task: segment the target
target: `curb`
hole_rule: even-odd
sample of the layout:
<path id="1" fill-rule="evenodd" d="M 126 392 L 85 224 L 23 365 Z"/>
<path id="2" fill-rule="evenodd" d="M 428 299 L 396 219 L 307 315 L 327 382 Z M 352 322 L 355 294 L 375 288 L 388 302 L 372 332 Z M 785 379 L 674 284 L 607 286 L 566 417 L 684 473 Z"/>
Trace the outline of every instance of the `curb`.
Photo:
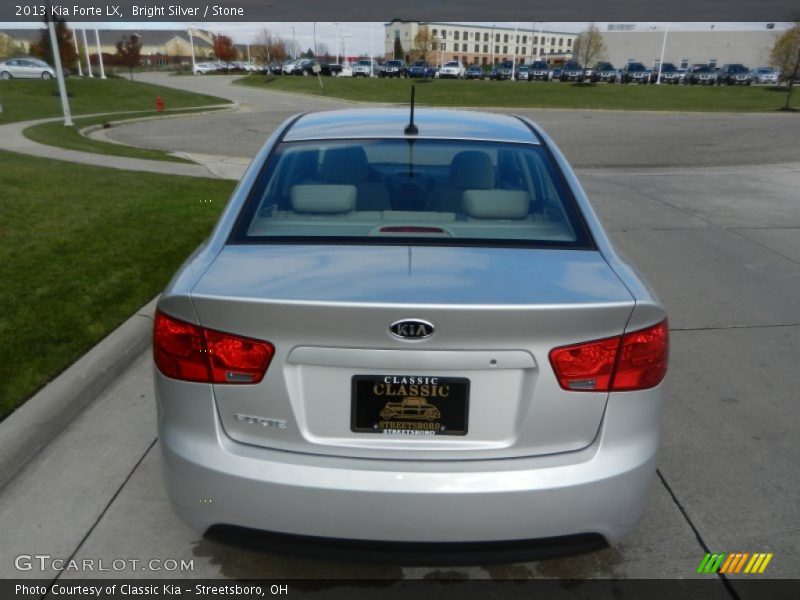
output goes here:
<path id="1" fill-rule="evenodd" d="M 143 307 L 21 406 L 0 424 L 0 492 L 4 489 L 29 462 L 67 427 L 72 420 L 130 365 L 149 345 L 156 302 L 156 297 Z"/>

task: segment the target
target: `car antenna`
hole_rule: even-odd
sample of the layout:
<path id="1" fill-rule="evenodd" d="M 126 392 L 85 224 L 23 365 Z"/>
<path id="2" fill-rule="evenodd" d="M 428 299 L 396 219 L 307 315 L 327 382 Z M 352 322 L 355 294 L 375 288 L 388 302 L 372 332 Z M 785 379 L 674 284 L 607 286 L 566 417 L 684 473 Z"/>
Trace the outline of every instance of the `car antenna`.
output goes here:
<path id="1" fill-rule="evenodd" d="M 410 113 L 410 121 L 403 132 L 407 135 L 414 135 L 418 134 L 418 129 L 414 123 L 415 94 L 415 85 L 412 85 L 411 90 Z"/>

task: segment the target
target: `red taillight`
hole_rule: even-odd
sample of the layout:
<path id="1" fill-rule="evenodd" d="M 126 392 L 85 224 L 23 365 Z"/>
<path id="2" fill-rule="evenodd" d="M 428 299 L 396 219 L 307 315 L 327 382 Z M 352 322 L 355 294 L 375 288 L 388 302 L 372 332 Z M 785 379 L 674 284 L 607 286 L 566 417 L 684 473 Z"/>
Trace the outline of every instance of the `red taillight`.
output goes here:
<path id="1" fill-rule="evenodd" d="M 610 338 L 556 348 L 550 352 L 550 359 L 561 388 L 572 391 L 629 391 L 654 387 L 662 381 L 667 371 L 668 355 L 668 326 L 666 320 L 649 328 Z"/>
<path id="2" fill-rule="evenodd" d="M 274 348 L 271 343 L 207 329 L 175 319 L 157 311 L 155 320 L 153 346 L 155 363 L 162 373 L 171 378 L 189 381 L 212 383 L 257 383 L 261 381 L 274 354 Z"/>

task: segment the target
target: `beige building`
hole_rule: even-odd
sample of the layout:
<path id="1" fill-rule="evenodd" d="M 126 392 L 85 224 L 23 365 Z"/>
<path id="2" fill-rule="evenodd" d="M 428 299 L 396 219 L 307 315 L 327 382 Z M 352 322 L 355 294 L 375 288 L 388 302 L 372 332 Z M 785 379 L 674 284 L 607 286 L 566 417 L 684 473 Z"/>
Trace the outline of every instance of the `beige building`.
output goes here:
<path id="1" fill-rule="evenodd" d="M 721 65 L 728 63 L 740 63 L 750 67 L 756 67 L 768 64 L 769 53 L 779 32 L 765 29 L 758 31 L 668 31 L 664 62 L 673 64 L 680 68 L 699 63 Z M 631 61 L 641 62 L 648 67 L 653 67 L 658 64 L 664 39 L 664 31 L 607 31 L 602 33 L 607 50 L 605 58 L 615 66 L 620 67 Z"/>
<path id="2" fill-rule="evenodd" d="M 417 36 L 420 31 L 426 31 L 431 41 L 426 57 L 429 62 L 438 64 L 457 59 L 464 64 L 491 65 L 506 60 L 515 60 L 519 64 L 527 64 L 535 60 L 545 60 L 553 64 L 560 64 L 570 58 L 572 45 L 578 34 L 543 30 L 533 26 L 529 23 L 516 29 L 474 23 L 470 24 L 406 21 L 395 20 L 385 24 L 385 59 L 394 58 L 395 40 L 399 40 L 403 50 L 404 60 L 411 62 L 419 57 L 420 51 Z"/>

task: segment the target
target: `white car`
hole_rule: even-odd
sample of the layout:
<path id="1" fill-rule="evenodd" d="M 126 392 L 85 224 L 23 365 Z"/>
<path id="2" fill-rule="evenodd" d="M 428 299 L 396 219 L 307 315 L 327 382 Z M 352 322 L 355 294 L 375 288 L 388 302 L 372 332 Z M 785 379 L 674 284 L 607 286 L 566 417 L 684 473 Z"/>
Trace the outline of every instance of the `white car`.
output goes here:
<path id="1" fill-rule="evenodd" d="M 346 65 L 342 65 L 340 71 L 335 74 L 336 77 L 353 77 L 354 75 L 353 70 L 351 67 Z"/>
<path id="2" fill-rule="evenodd" d="M 359 60 L 352 68 L 352 77 L 371 77 L 373 72 L 373 61 L 367 60 Z"/>
<path id="3" fill-rule="evenodd" d="M 438 74 L 439 78 L 453 78 L 462 79 L 465 74 L 465 68 L 459 61 L 451 61 L 444 64 L 440 69 Z"/>
<path id="4" fill-rule="evenodd" d="M 220 64 L 212 62 L 204 62 L 202 63 L 197 63 L 194 68 L 193 71 L 194 74 L 205 74 L 217 71 L 223 67 Z"/>
<path id="5" fill-rule="evenodd" d="M 7 80 L 14 78 L 31 78 L 52 79 L 55 75 L 55 70 L 45 62 L 35 58 L 17 58 L 0 62 L 0 78 Z"/>
<path id="6" fill-rule="evenodd" d="M 779 81 L 779 74 L 775 69 L 764 67 L 760 67 L 751 71 L 754 83 L 765 83 L 778 85 Z"/>
<path id="7" fill-rule="evenodd" d="M 283 64 L 282 71 L 283 74 L 292 74 L 299 63 L 299 61 L 289 61 Z"/>

